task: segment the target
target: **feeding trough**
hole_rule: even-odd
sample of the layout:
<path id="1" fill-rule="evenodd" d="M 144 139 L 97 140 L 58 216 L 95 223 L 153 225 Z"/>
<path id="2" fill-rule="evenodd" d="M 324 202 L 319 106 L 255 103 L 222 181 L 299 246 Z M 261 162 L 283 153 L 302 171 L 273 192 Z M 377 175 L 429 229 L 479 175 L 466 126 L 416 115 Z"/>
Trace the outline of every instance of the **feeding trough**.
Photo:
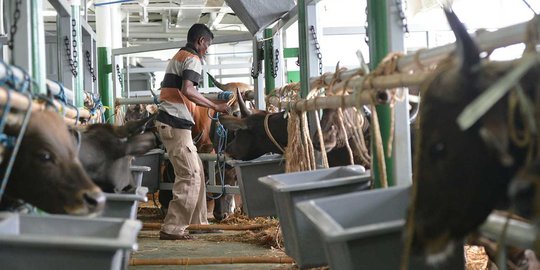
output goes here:
<path id="1" fill-rule="evenodd" d="M 0 260 L 3 269 L 72 270 L 70 269 L 85 270 L 104 269 L 117 270 L 123 268 L 124 252 L 129 252 L 137 248 L 136 240 L 138 232 L 142 226 L 140 221 L 111 218 L 91 218 L 57 215 L 37 216 L 4 212 L 0 212 Z"/>
<path id="2" fill-rule="evenodd" d="M 306 201 L 297 204 L 297 208 L 304 214 L 317 229 L 324 241 L 325 252 L 329 261 L 330 268 L 343 270 L 366 269 L 391 270 L 400 269 L 400 262 L 403 249 L 402 237 L 409 198 L 410 186 L 399 186 L 389 188 L 350 193 L 346 194 Z M 462 245 L 457 245 L 451 258 L 443 264 L 438 265 L 439 269 L 464 269 L 465 264 Z M 411 259 L 410 269 L 421 270 L 434 269 L 418 259 Z"/>
<path id="3" fill-rule="evenodd" d="M 305 268 L 326 265 L 327 261 L 325 256 L 323 243 L 314 225 L 309 220 L 296 209 L 295 205 L 300 202 L 312 199 L 321 198 L 334 195 L 364 190 L 370 188 L 371 178 L 369 172 L 366 172 L 365 168 L 359 165 L 350 165 L 352 166 L 335 167 L 327 169 L 272 175 L 260 178 L 258 180 L 272 189 L 277 212 L 285 243 L 285 251 L 289 256 L 293 257 L 300 268 Z"/>
<path id="4" fill-rule="evenodd" d="M 285 161 L 281 155 L 265 155 L 250 161 L 241 161 L 235 160 L 227 161 L 230 165 L 235 167 L 236 172 L 241 194 L 244 212 L 246 213 L 248 217 L 269 216 L 276 216 L 276 211 L 271 188 L 258 181 L 258 178 L 261 177 L 273 174 L 279 174 L 284 172 Z"/>
<path id="5" fill-rule="evenodd" d="M 101 216 L 104 217 L 109 217 L 131 219 L 136 219 L 137 214 L 138 202 L 147 202 L 148 187 L 138 187 L 135 191 L 135 193 L 105 193 L 106 201 L 105 208 Z"/>

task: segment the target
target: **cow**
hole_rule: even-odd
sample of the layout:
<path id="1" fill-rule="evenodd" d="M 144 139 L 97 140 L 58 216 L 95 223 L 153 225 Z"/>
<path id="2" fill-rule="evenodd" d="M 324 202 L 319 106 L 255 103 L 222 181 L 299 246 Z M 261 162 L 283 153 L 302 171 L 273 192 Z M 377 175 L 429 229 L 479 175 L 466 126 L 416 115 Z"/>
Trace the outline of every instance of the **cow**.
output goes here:
<path id="1" fill-rule="evenodd" d="M 131 191 L 136 187 L 130 170 L 131 162 L 135 156 L 141 155 L 156 147 L 156 136 L 151 132 L 147 132 L 143 133 L 146 127 L 154 121 L 156 115 L 151 115 L 143 119 L 127 121 L 125 125 L 119 126 L 101 123 L 85 126 L 80 133 L 80 145 L 79 158 L 88 175 L 104 192 L 113 193 L 118 193 L 124 191 Z"/>
<path id="2" fill-rule="evenodd" d="M 241 97 L 238 101 L 242 115 L 241 119 L 227 114 L 219 117 L 221 123 L 228 129 L 235 131 L 235 136 L 227 145 L 225 152 L 232 158 L 240 160 L 251 160 L 259 157 L 267 153 L 282 153 L 281 148 L 285 148 L 288 143 L 288 135 L 287 130 L 288 120 L 285 116 L 286 112 L 270 113 L 263 111 L 250 111 L 245 105 Z M 337 116 L 337 109 L 327 109 L 323 117 L 324 129 L 322 126 L 323 136 L 330 166 L 335 166 L 350 165 L 349 153 L 343 141 L 340 141 L 342 133 L 338 131 L 335 125 Z M 360 117 L 360 115 L 352 109 L 346 109 L 346 117 Z M 317 135 L 315 139 L 314 147 L 320 150 Z M 269 134 L 265 131 L 264 122 L 267 121 L 268 125 Z M 366 164 L 369 168 L 369 162 L 358 160 L 359 164 Z M 275 143 L 270 139 L 270 135 L 274 138 Z M 350 134 L 348 138 L 353 138 Z"/>
<path id="3" fill-rule="evenodd" d="M 368 152 L 369 140 L 369 128 L 370 124 L 364 112 L 360 112 L 355 108 L 343 108 L 343 119 L 340 120 L 338 110 L 334 109 L 324 109 L 320 122 L 324 145 L 330 167 L 333 167 L 352 163 L 351 162 L 349 151 L 346 146 L 347 141 L 352 151 L 354 164 L 359 164 L 370 169 L 370 157 Z M 313 141 L 313 145 L 316 150 L 321 151 L 320 147 L 319 136 L 315 135 Z M 345 132 L 340 128 L 340 121 L 343 121 Z"/>
<path id="4" fill-rule="evenodd" d="M 419 113 L 413 179 L 415 187 L 414 198 L 409 208 L 407 237 L 411 240 L 413 253 L 427 258 L 428 262 L 434 263 L 444 261 L 451 253 L 453 247 L 462 243 L 464 238 L 479 227 L 494 208 L 506 208 L 508 204 L 507 192 L 509 183 L 518 170 L 524 165 L 527 149 L 510 140 L 508 134 L 509 123 L 523 128 L 523 120 L 509 121 L 508 96 L 504 96 L 470 127 L 462 130 L 456 121 L 466 107 L 477 98 L 496 81 L 515 68 L 521 61 L 497 62 L 481 61 L 479 49 L 453 11 L 445 7 L 444 12 L 455 35 L 457 48 L 454 57 L 440 63 L 433 75 L 422 84 L 422 102 Z M 536 63 L 518 82 L 525 96 L 535 100 L 540 76 L 540 67 Z"/>
<path id="5" fill-rule="evenodd" d="M 17 201 L 21 200 L 49 213 L 82 215 L 97 214 L 103 210 L 105 203 L 105 196 L 99 187 L 93 183 L 81 164 L 74 139 L 63 120 L 57 112 L 46 110 L 32 113 L 12 170 L 2 201 L 2 208 L 6 209 L 16 206 Z M 13 135 L 16 131 L 7 129 L 7 133 Z M 6 170 L 6 161 L 2 165 L 2 172 Z"/>

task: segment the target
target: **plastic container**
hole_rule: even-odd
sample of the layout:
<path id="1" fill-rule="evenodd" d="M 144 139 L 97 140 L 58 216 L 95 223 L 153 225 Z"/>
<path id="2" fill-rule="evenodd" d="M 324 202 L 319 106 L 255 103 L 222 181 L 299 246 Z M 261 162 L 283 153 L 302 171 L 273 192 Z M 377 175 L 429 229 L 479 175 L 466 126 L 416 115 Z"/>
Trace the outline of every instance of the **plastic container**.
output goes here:
<path id="1" fill-rule="evenodd" d="M 36 216 L 4 212 L 0 212 L 0 260 L 2 269 L 17 270 L 21 269 L 48 270 L 83 270 L 106 269 L 116 270 L 122 268 L 123 254 L 137 248 L 136 239 L 138 233 L 142 226 L 141 221 L 110 218 L 98 218 L 94 219 L 60 215 Z"/>
<path id="2" fill-rule="evenodd" d="M 364 269 L 391 270 L 400 269 L 400 262 L 403 249 L 402 236 L 409 199 L 410 186 L 401 186 L 381 189 L 358 192 L 306 201 L 297 204 L 297 208 L 307 217 L 320 233 L 324 241 L 325 251 L 329 260 L 329 265 L 331 269 L 347 270 Z M 462 245 L 457 245 L 450 260 L 442 264 L 437 265 L 437 269 L 450 269 L 454 270 L 464 269 L 465 264 Z M 434 269 L 419 259 L 411 258 L 409 269 L 421 270 Z"/>
<path id="3" fill-rule="evenodd" d="M 134 181 L 135 187 L 141 187 L 143 178 L 145 172 L 150 172 L 151 170 L 151 168 L 147 166 L 131 166 L 130 169 Z"/>
<path id="4" fill-rule="evenodd" d="M 105 208 L 101 216 L 104 217 L 109 217 L 131 219 L 136 219 L 137 215 L 138 205 L 139 202 L 147 202 L 148 187 L 138 187 L 134 194 L 128 193 L 105 193 L 106 201 Z"/>
<path id="5" fill-rule="evenodd" d="M 230 165 L 235 167 L 235 169 L 242 199 L 243 209 L 248 217 L 269 216 L 276 216 L 276 211 L 272 191 L 269 187 L 258 181 L 258 178 L 269 175 L 283 173 L 285 168 L 285 161 L 281 155 L 265 155 L 250 161 L 241 161 L 235 160 L 227 161 Z"/>
<path id="6" fill-rule="evenodd" d="M 353 165 L 349 166 L 336 167 L 311 171 L 272 175 L 259 178 L 259 181 L 272 189 L 276 208 L 285 243 L 285 252 L 294 259 L 300 268 L 310 268 L 325 265 L 328 263 L 325 255 L 323 242 L 318 233 L 315 227 L 305 216 L 300 213 L 295 206 L 298 203 L 303 201 L 356 191 L 366 190 L 370 187 L 371 179 L 369 172 L 366 173 L 365 168 L 359 165 Z"/>
<path id="7" fill-rule="evenodd" d="M 161 179 L 161 165 L 164 153 L 164 150 L 160 149 L 152 149 L 144 155 L 137 157 L 133 160 L 132 165 L 137 166 L 146 166 L 150 167 L 150 171 L 144 171 L 143 176 L 141 181 L 141 185 L 148 187 L 150 193 L 154 193 L 159 190 L 159 186 Z"/>

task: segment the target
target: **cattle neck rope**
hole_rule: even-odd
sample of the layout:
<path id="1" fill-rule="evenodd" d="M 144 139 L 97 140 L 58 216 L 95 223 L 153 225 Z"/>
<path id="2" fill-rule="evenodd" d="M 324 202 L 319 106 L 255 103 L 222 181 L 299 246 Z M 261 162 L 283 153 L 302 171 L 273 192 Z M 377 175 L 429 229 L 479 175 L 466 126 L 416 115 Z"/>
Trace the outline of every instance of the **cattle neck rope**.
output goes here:
<path id="1" fill-rule="evenodd" d="M 267 135 L 276 147 L 283 153 L 285 153 L 284 149 L 280 146 L 272 135 L 269 129 L 268 121 L 270 114 L 266 114 L 264 121 L 264 125 L 265 131 Z"/>

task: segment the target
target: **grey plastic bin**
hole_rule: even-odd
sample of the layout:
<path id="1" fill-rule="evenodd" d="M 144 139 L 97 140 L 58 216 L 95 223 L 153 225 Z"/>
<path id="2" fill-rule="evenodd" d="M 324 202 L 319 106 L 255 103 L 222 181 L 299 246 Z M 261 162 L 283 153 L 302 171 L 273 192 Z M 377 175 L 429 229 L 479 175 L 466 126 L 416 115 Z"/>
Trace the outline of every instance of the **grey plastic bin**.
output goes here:
<path id="1" fill-rule="evenodd" d="M 109 217 L 131 219 L 136 219 L 137 215 L 138 205 L 139 202 L 147 202 L 148 187 L 138 187 L 134 194 L 126 193 L 105 193 L 106 201 L 105 208 L 101 216 L 104 217 Z"/>
<path id="2" fill-rule="evenodd" d="M 386 270 L 393 270 L 400 269 L 400 261 L 403 248 L 401 239 L 409 200 L 410 186 L 401 186 L 381 189 L 358 192 L 306 201 L 297 204 L 297 208 L 315 225 L 323 238 L 330 269 L 347 270 L 369 269 Z M 455 270 L 464 269 L 465 264 L 462 245 L 457 245 L 449 261 L 443 264 L 437 265 L 437 269 L 450 269 Z M 409 269 L 420 270 L 434 269 L 418 259 L 412 258 Z"/>
<path id="3" fill-rule="evenodd" d="M 276 211 L 272 191 L 270 188 L 258 181 L 258 178 L 269 175 L 283 173 L 285 169 L 285 161 L 281 155 L 265 155 L 250 161 L 241 161 L 235 160 L 227 161 L 230 165 L 235 167 L 235 169 L 242 199 L 243 209 L 248 217 L 269 216 L 276 216 Z"/>
<path id="4" fill-rule="evenodd" d="M 36 270 L 93 270 L 98 269 L 103 270 L 108 269 L 117 270 L 122 268 L 123 252 L 128 252 L 137 248 L 136 239 L 138 233 L 142 226 L 140 221 L 109 218 L 92 219 L 88 218 L 57 215 L 43 216 L 36 216 L 13 213 L 0 212 L 0 264 L 2 269 L 19 270 L 31 269 Z"/>
<path id="5" fill-rule="evenodd" d="M 142 186 L 148 187 L 150 193 L 154 193 L 159 190 L 159 186 L 161 179 L 161 165 L 163 158 L 164 150 L 156 148 L 151 150 L 145 154 L 137 157 L 133 160 L 132 165 L 139 166 L 146 166 L 150 167 L 150 171 L 143 172 L 142 182 Z"/>
<path id="6" fill-rule="evenodd" d="M 308 200 L 356 191 L 366 190 L 370 187 L 371 179 L 370 174 L 366 172 L 365 168 L 359 165 L 353 165 L 349 166 L 336 167 L 311 171 L 272 175 L 259 178 L 259 181 L 273 189 L 274 200 L 284 239 L 285 245 L 285 252 L 294 259 L 300 268 L 305 268 L 321 266 L 328 263 L 325 256 L 323 243 L 314 225 L 302 215 L 298 211 L 295 206 L 296 203 Z"/>
<path id="7" fill-rule="evenodd" d="M 147 166 L 130 166 L 130 171 L 131 171 L 135 186 L 136 187 L 140 187 L 142 186 L 143 178 L 145 172 L 150 172 L 151 170 L 151 168 Z"/>

